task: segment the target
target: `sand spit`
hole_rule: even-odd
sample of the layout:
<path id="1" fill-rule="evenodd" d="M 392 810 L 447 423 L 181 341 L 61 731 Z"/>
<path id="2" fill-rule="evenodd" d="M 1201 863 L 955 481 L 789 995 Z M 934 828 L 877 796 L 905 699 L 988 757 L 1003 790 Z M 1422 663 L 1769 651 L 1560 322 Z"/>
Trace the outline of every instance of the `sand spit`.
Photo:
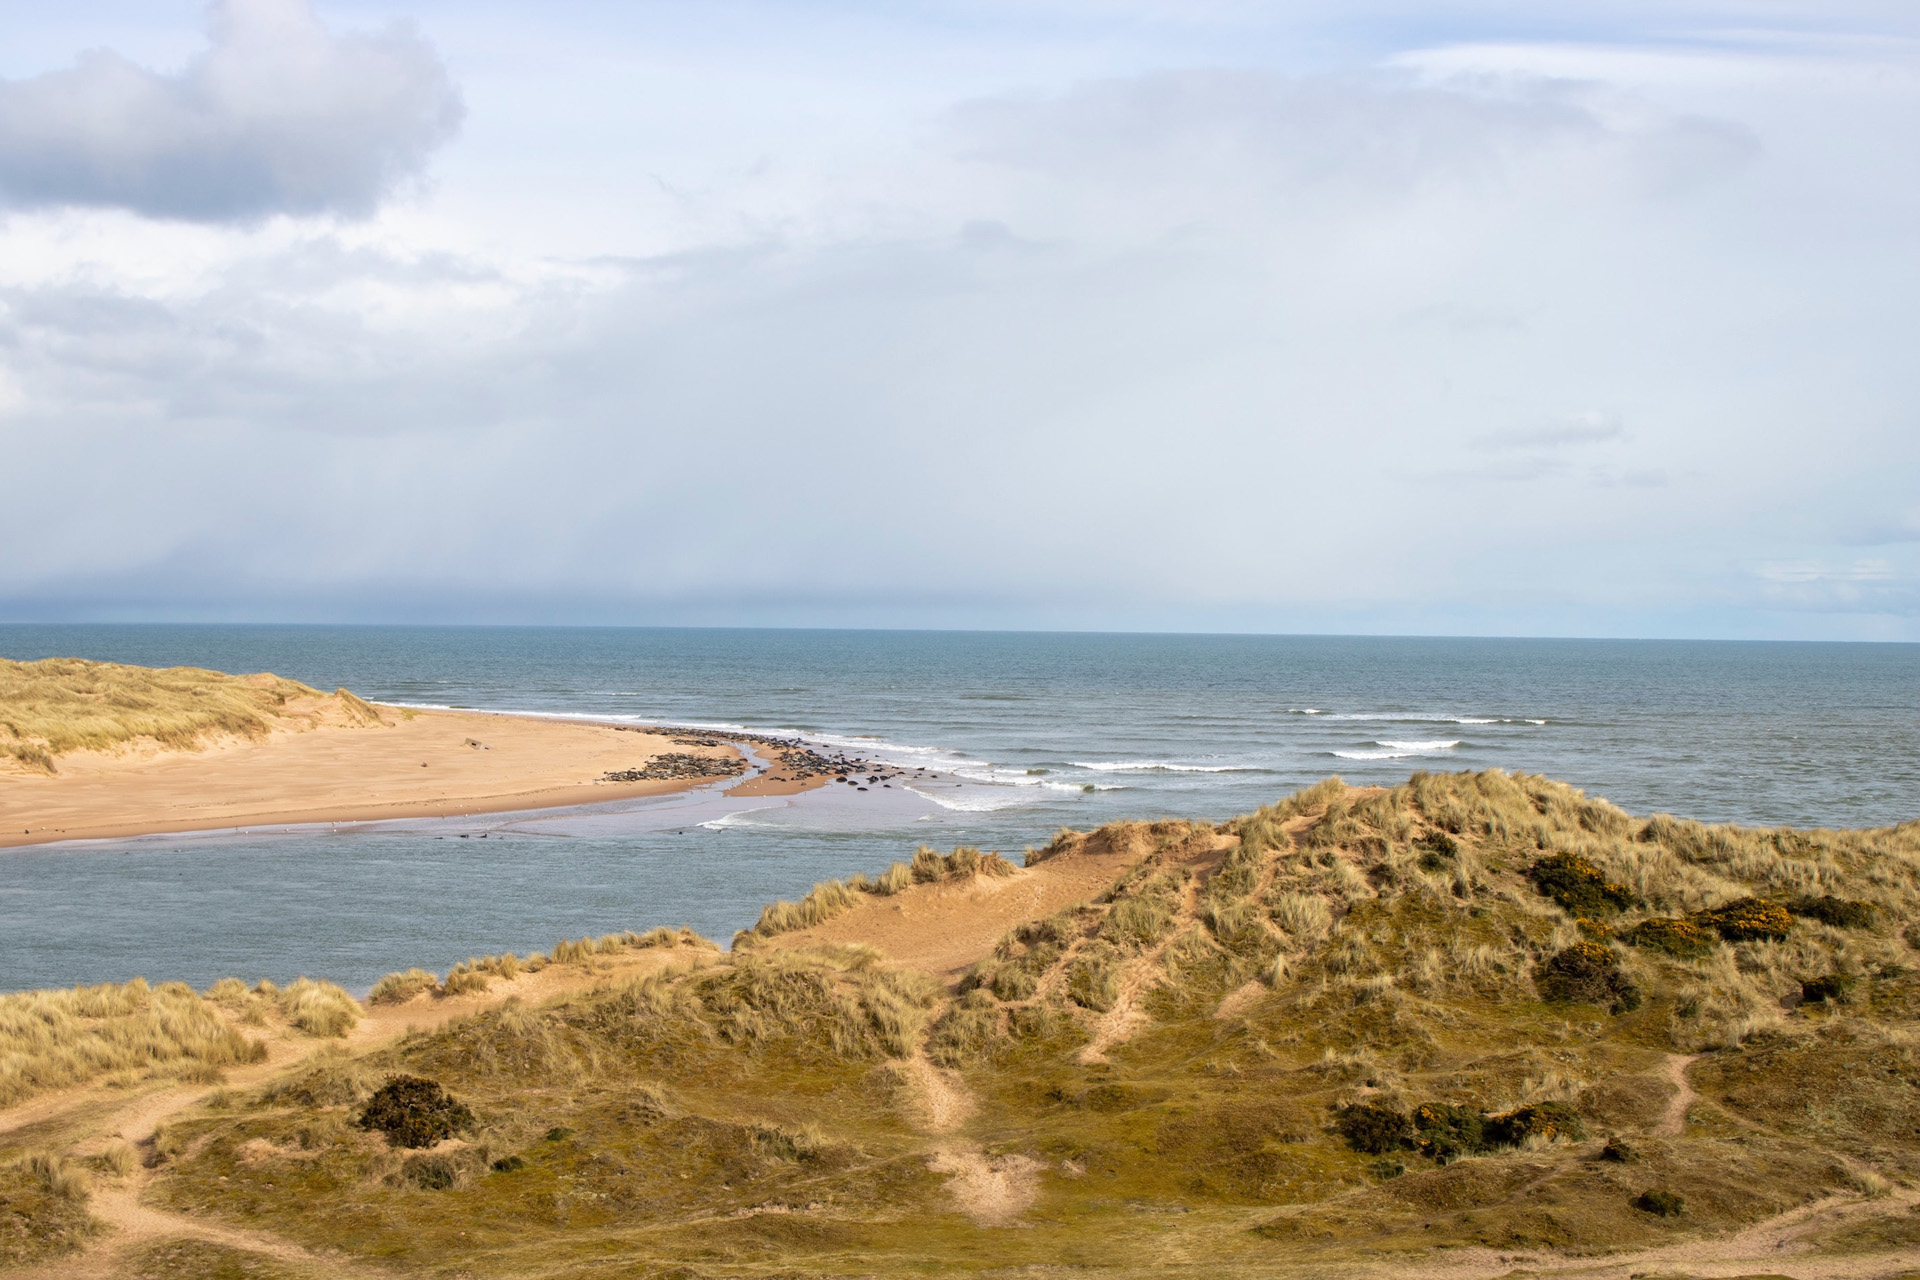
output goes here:
<path id="1" fill-rule="evenodd" d="M 738 750 L 727 742 L 710 747 L 679 746 L 669 733 L 638 732 L 601 724 L 463 712 L 378 708 L 378 720 L 349 719 L 329 706 L 333 698 L 296 699 L 289 714 L 261 739 L 225 738 L 188 751 L 141 744 L 112 751 L 76 751 L 60 756 L 55 775 L 11 771 L 0 777 L 0 847 L 168 832 L 474 814 L 583 804 L 665 793 L 715 781 L 698 774 L 609 783 L 606 774 L 642 770 L 659 755 L 690 755 L 738 761 Z"/>

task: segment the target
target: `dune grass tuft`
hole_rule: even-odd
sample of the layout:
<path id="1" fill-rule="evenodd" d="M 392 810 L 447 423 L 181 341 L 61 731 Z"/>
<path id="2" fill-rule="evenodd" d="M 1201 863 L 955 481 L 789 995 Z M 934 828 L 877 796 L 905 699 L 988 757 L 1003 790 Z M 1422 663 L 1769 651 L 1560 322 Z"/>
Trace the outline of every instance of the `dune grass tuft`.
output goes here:
<path id="1" fill-rule="evenodd" d="M 387 974 L 374 984 L 369 994 L 368 1003 L 375 1005 L 393 1005 L 402 1004 L 423 993 L 437 990 L 440 984 L 437 975 L 417 967 Z"/>
<path id="2" fill-rule="evenodd" d="M 153 989 L 141 978 L 128 983 L 0 995 L 0 1106 L 8 1106 L 44 1090 L 79 1084 L 113 1072 L 147 1069 L 177 1073 L 197 1067 L 215 1068 L 263 1059 L 265 1043 L 251 1040 L 229 1024 L 210 1003 L 180 983 Z"/>
<path id="3" fill-rule="evenodd" d="M 312 980 L 303 976 L 277 993 L 277 1005 L 291 1025 L 311 1036 L 326 1038 L 344 1037 L 360 1021 L 361 1007 L 345 990 L 330 982 Z"/>

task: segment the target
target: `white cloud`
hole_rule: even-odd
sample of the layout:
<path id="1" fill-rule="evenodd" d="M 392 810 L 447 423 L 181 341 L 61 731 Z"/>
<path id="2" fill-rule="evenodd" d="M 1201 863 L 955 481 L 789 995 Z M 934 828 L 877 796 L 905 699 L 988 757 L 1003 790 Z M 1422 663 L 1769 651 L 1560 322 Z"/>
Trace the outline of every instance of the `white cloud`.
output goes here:
<path id="1" fill-rule="evenodd" d="M 1861 633 L 1915 635 L 1913 558 L 1896 546 L 1888 579 L 1774 580 L 1753 565 L 1852 565 L 1843 534 L 1911 506 L 1913 391 L 1904 363 L 1920 324 L 1909 280 L 1920 240 L 1897 216 L 1913 184 L 1892 157 L 1913 138 L 1910 69 L 1868 102 L 1818 78 L 1767 76 L 1609 79 L 1605 60 L 1558 78 L 1506 49 L 1501 65 L 1292 74 L 1249 66 L 1171 69 L 949 98 L 816 135 L 730 81 L 706 91 L 692 74 L 641 109 L 598 84 L 569 130 L 554 83 L 522 153 L 499 140 L 530 92 L 467 77 L 475 124 L 432 195 L 358 223 L 156 224 L 120 210 L 18 212 L 0 243 L 0 369 L 15 395 L 0 424 L 11 543 L 0 563 L 0 614 L 53 613 L 116 601 L 223 614 L 838 623 L 1781 633 L 1824 608 Z"/>
<path id="2" fill-rule="evenodd" d="M 213 11 L 212 47 L 174 74 L 155 73 L 105 49 L 87 52 L 69 69 L 0 83 L 0 198 L 19 206 L 82 205 L 117 207 L 156 217 L 210 221 L 257 218 L 278 213 L 367 215 L 400 183 L 418 174 L 432 151 L 453 135 L 464 114 L 457 91 L 431 49 L 408 28 L 396 26 L 377 34 L 329 35 L 303 0 L 219 0 Z"/>

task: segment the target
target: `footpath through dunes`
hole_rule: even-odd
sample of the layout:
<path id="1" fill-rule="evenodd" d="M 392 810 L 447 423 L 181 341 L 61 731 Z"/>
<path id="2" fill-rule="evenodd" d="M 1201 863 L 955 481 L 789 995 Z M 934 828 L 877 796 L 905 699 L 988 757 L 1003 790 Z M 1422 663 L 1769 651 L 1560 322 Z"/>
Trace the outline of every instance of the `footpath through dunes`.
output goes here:
<path id="1" fill-rule="evenodd" d="M 0 846 L 236 827 L 489 813 L 590 803 L 668 792 L 735 776 L 744 768 L 742 752 L 730 741 L 579 721 L 375 706 L 342 689 L 330 694 L 268 674 L 236 676 L 190 668 L 162 670 L 61 658 L 25 664 L 0 659 Z M 775 794 L 809 785 L 779 761 L 760 789 Z"/>
<path id="2" fill-rule="evenodd" d="M 508 957 L 382 982 L 388 1031 L 328 1052 L 223 1067 L 225 1086 L 127 1100 L 152 1142 L 119 1154 L 96 1102 L 0 1138 L 0 1247 L 53 1274 L 438 1275 L 541 1277 L 945 1276 L 1061 1269 L 1097 1276 L 1364 1277 L 1903 1276 L 1920 1262 L 1920 823 L 1873 831 L 1761 830 L 1632 816 L 1555 781 L 1491 772 L 1415 777 L 1390 791 L 1325 783 L 1230 823 L 1135 822 L 1061 836 L 1015 865 L 974 849 L 934 852 L 773 907 L 725 953 L 678 933 L 558 949 L 531 983 Z M 278 995 L 221 1007 L 277 1025 Z"/>

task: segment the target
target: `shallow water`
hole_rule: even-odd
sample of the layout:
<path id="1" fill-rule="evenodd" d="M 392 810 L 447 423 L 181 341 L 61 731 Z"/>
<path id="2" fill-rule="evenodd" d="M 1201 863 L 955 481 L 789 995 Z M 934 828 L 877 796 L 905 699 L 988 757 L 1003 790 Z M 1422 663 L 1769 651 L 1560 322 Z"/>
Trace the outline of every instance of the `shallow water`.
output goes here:
<path id="1" fill-rule="evenodd" d="M 945 770 L 962 786 L 778 802 L 733 802 L 711 795 L 599 813 L 91 843 L 0 854 L 0 989 L 146 976 L 204 983 L 228 973 L 281 980 L 308 971 L 362 989 L 381 973 L 414 964 L 440 968 L 476 952 L 543 949 L 560 937 L 683 922 L 723 940 L 772 897 L 796 895 L 817 879 L 881 867 L 923 842 L 1018 851 L 1064 825 L 1086 827 L 1118 816 L 1230 817 L 1336 771 L 1354 782 L 1398 782 L 1412 770 L 1500 767 L 1560 776 L 1635 811 L 1798 826 L 1878 825 L 1920 817 L 1920 646 L 1691 642 L 518 628 L 0 626 L 0 653 L 275 671 L 327 689 L 341 684 L 375 700 L 796 731 L 864 755 Z"/>

